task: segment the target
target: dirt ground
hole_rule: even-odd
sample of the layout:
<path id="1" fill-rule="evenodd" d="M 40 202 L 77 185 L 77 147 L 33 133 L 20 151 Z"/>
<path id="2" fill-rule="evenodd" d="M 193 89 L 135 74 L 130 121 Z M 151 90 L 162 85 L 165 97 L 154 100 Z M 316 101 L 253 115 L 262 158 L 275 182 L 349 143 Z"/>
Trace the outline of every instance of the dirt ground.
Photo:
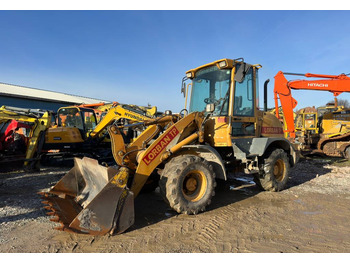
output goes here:
<path id="1" fill-rule="evenodd" d="M 54 253 L 70 252 L 99 253 L 111 252 L 136 253 L 151 252 L 156 253 L 215 252 L 266 253 L 303 253 L 307 252 L 328 253 L 350 253 L 350 163 L 346 161 L 315 158 L 303 160 L 293 169 L 286 190 L 277 193 L 260 191 L 249 176 L 238 177 L 231 176 L 227 186 L 218 190 L 206 212 L 191 216 L 178 214 L 168 209 L 157 190 L 152 193 L 140 195 L 135 201 L 135 223 L 126 233 L 119 235 L 98 237 L 66 233 L 52 229 L 58 225 L 48 220 L 37 192 L 53 185 L 67 172 L 68 168 L 46 167 L 39 173 L 9 172 L 0 174 L 0 252 L 7 253 L 47 252 Z"/>

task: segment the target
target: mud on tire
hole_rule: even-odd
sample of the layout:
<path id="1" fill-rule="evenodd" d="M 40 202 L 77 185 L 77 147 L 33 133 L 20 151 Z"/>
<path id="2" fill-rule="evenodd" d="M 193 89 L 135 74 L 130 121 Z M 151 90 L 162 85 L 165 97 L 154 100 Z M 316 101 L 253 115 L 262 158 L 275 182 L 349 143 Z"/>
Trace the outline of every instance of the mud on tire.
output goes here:
<path id="1" fill-rule="evenodd" d="M 269 191 L 280 191 L 284 189 L 286 185 L 289 178 L 290 165 L 287 154 L 283 149 L 274 149 L 267 153 L 266 157 L 263 161 L 263 165 L 259 173 L 255 175 L 255 180 L 256 184 L 264 190 Z"/>
<path id="2" fill-rule="evenodd" d="M 211 199 L 215 194 L 215 185 L 216 187 L 215 176 L 212 166 L 204 159 L 197 156 L 189 155 L 182 155 L 174 158 L 165 165 L 159 184 L 160 188 L 160 192 L 164 199 L 170 206 L 172 208 L 179 213 L 192 214 L 196 214 L 206 209 L 204 208 L 211 203 Z"/>

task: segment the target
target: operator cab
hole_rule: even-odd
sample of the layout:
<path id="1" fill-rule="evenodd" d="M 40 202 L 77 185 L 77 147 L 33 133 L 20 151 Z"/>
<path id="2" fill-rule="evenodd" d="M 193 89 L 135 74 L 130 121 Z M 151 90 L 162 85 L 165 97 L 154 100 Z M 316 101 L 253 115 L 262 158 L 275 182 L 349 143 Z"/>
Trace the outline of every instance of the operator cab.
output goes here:
<path id="1" fill-rule="evenodd" d="M 207 113 L 205 110 L 207 104 L 214 104 L 214 110 L 211 117 L 216 118 L 215 122 L 224 122 L 231 126 L 232 137 L 243 137 L 256 136 L 256 109 L 259 107 L 258 102 L 257 82 L 259 65 L 251 65 L 244 62 L 243 59 L 232 60 L 228 59 L 222 59 L 195 69 L 187 71 L 184 80 L 191 79 L 192 83 L 187 86 L 182 88 L 187 101 L 188 91 L 190 91 L 190 101 L 188 111 L 189 113 L 197 111 Z"/>
<path id="2" fill-rule="evenodd" d="M 65 108 L 60 108 L 57 113 L 58 125 L 58 126 L 67 127 L 74 127 L 78 128 L 82 136 L 83 137 L 87 137 L 90 132 L 96 127 L 97 123 L 96 116 L 94 110 L 88 108 L 70 107 L 63 107 Z"/>

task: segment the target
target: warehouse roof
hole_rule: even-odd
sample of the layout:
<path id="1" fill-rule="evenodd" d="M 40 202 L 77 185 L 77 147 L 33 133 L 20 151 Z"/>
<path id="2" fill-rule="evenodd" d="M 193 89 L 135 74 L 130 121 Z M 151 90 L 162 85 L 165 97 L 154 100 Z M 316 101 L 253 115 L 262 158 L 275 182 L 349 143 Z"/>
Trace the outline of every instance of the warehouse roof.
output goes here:
<path id="1" fill-rule="evenodd" d="M 83 103 L 88 104 L 103 102 L 111 102 L 105 100 L 90 98 L 76 95 L 72 95 L 59 92 L 45 90 L 34 88 L 26 87 L 10 84 L 0 82 L 0 96 L 4 96 L 24 98 L 36 100 L 55 102 L 66 102 L 70 103 L 79 104 Z"/>

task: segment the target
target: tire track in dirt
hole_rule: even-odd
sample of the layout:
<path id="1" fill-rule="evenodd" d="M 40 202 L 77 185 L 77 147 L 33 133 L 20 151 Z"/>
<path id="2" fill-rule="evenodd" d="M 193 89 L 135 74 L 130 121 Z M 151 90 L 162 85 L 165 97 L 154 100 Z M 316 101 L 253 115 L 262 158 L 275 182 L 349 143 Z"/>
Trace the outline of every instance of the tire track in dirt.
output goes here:
<path id="1" fill-rule="evenodd" d="M 225 228 L 227 224 L 231 222 L 232 214 L 234 214 L 235 210 L 233 206 L 230 205 L 225 207 L 220 210 L 219 214 L 215 215 L 208 225 L 202 229 L 198 236 L 198 241 L 200 244 L 199 248 L 201 252 L 232 252 L 232 245 L 227 242 L 223 243 L 220 239 L 223 234 L 223 228 Z"/>
<path id="2" fill-rule="evenodd" d="M 245 244 L 244 240 L 236 238 L 226 241 L 224 235 L 228 228 L 233 224 L 237 227 L 235 220 L 242 215 L 246 212 L 245 208 L 241 208 L 241 204 L 233 203 L 222 207 L 196 215 L 177 215 L 152 225 L 125 233 L 117 236 L 103 237 L 95 241 L 91 244 L 80 248 L 88 252 L 237 252 L 241 249 L 245 249 Z"/>
<path id="3" fill-rule="evenodd" d="M 96 241 L 90 246 L 98 252 L 108 252 L 113 250 L 113 252 L 180 252 L 182 249 L 181 241 L 177 241 L 173 244 L 173 239 L 181 239 L 188 234 L 192 234 L 192 232 L 196 231 L 198 226 L 195 216 L 188 216 L 186 220 L 182 217 L 186 215 L 179 215 L 149 226 L 119 235 L 109 237 L 108 240 L 104 239 L 100 239 L 103 241 Z M 169 243 L 169 245 L 165 244 Z"/>

